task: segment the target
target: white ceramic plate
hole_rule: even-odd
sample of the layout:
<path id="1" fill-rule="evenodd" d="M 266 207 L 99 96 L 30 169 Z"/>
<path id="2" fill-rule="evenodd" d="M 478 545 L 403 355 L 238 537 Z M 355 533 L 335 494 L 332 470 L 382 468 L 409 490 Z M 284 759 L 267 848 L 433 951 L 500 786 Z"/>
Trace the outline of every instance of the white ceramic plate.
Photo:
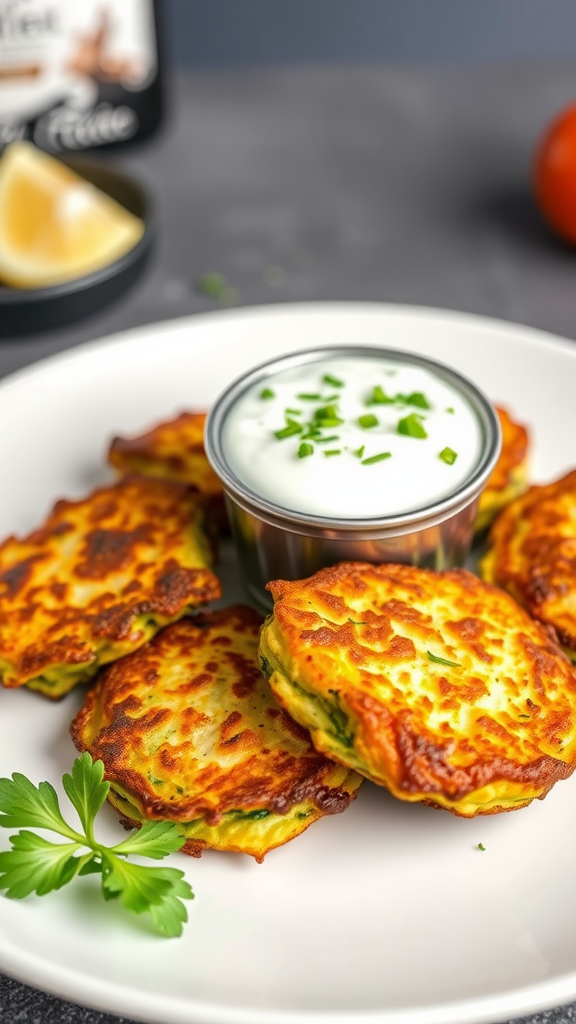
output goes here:
<path id="1" fill-rule="evenodd" d="M 171 862 L 185 869 L 196 894 L 183 938 L 171 941 L 156 937 L 141 920 L 96 897 L 97 880 L 93 875 L 49 896 L 14 902 L 0 897 L 0 971 L 84 1005 L 158 1024 L 326 1024 L 467 1024 L 501 1021 L 576 998 L 576 776 L 558 784 L 546 800 L 521 811 L 471 821 L 393 800 L 386 792 L 366 782 L 347 813 L 321 820 L 289 845 L 271 853 L 261 867 L 245 856 L 208 853 L 199 861 L 175 854 Z M 40 521 L 56 497 L 79 495 L 109 476 L 102 459 L 111 434 L 138 430 L 185 407 L 206 407 L 231 377 L 265 358 L 308 346 L 355 342 L 408 349 L 451 363 L 534 428 L 533 479 L 546 481 L 576 463 L 576 346 L 527 329 L 456 314 L 395 307 L 332 304 L 268 308 L 210 315 L 154 326 L 95 343 L 32 367 L 0 385 L 0 534 L 27 531 Z M 67 730 L 81 698 L 76 692 L 55 706 L 29 691 L 0 692 L 0 776 L 18 772 L 57 783 L 76 755 Z M 117 837 L 119 825 L 111 809 L 104 808 L 103 839 Z M 238 599 L 238 584 L 231 564 L 226 600 Z M 0 829 L 0 849 L 8 848 L 8 834 Z"/>

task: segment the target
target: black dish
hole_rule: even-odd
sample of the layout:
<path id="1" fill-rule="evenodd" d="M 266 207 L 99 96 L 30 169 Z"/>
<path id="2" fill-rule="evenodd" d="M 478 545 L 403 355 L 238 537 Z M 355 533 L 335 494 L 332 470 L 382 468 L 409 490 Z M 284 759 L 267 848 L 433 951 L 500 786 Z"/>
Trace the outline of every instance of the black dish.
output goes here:
<path id="1" fill-rule="evenodd" d="M 144 232 L 139 242 L 119 259 L 87 275 L 55 285 L 29 289 L 15 289 L 0 285 L 0 338 L 54 328 L 84 317 L 111 303 L 136 281 L 144 267 L 149 251 L 153 233 L 150 202 L 148 195 L 138 183 L 104 163 L 86 160 L 66 159 L 66 163 L 86 179 L 116 200 L 128 210 L 144 221 Z"/>

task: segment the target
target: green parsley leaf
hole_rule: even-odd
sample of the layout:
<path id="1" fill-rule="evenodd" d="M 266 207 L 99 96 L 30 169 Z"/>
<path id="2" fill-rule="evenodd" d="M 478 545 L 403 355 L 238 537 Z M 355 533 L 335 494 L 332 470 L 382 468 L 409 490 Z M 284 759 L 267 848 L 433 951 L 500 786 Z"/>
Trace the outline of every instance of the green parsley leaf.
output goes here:
<path id="1" fill-rule="evenodd" d="M 259 398 L 263 400 L 267 400 L 271 399 L 275 397 L 275 393 L 271 388 L 265 387 L 260 391 Z"/>
<path id="2" fill-rule="evenodd" d="M 372 465 L 387 459 L 391 457 L 392 453 L 390 452 L 383 452 L 372 456 L 362 460 L 361 465 Z"/>
<path id="3" fill-rule="evenodd" d="M 78 871 L 81 864 L 81 858 L 76 855 L 81 848 L 79 843 L 53 843 L 32 832 L 23 829 L 11 838 L 12 850 L 0 853 L 0 887 L 6 889 L 6 895 L 10 898 L 24 898 L 33 893 L 43 895 L 60 888 L 71 880 Z"/>
<path id="4" fill-rule="evenodd" d="M 312 455 L 314 452 L 314 448 L 312 444 L 304 442 L 302 442 L 299 447 L 297 453 L 299 458 L 303 458 Z"/>
<path id="5" fill-rule="evenodd" d="M 429 661 L 442 665 L 453 667 L 461 667 L 461 664 L 435 655 L 428 650 L 427 655 Z"/>
<path id="6" fill-rule="evenodd" d="M 81 822 L 83 833 L 76 831 L 63 819 L 55 789 L 45 781 L 36 786 L 20 773 L 14 773 L 11 779 L 0 779 L 0 825 L 4 827 L 31 825 L 49 830 L 72 841 L 55 843 L 24 828 L 10 838 L 11 849 L 0 853 L 0 888 L 11 898 L 23 898 L 34 892 L 41 896 L 60 888 L 78 875 L 101 873 L 102 895 L 106 900 L 118 898 L 126 908 L 137 913 L 148 912 L 160 932 L 168 937 L 180 935 L 188 914 L 181 900 L 194 898 L 182 871 L 169 867 L 146 866 L 128 861 L 125 857 L 134 853 L 158 860 L 182 847 L 185 838 L 174 823 L 161 821 L 145 822 L 140 829 L 113 847 L 105 847 L 94 836 L 94 821 L 109 791 L 109 783 L 104 780 L 104 767 L 101 761 L 94 762 L 87 752 L 75 760 L 70 774 L 63 775 L 63 786 Z"/>
<path id="7" fill-rule="evenodd" d="M 358 417 L 358 422 L 360 426 L 364 429 L 370 429 L 378 425 L 379 421 L 377 417 L 373 414 L 365 414 Z"/>
<path id="8" fill-rule="evenodd" d="M 453 465 L 457 458 L 457 454 L 454 450 L 449 447 L 445 447 L 439 454 L 438 457 L 448 465 Z"/>
<path id="9" fill-rule="evenodd" d="M 341 388 L 345 386 L 344 382 L 333 376 L 329 374 L 325 374 L 323 377 L 323 382 L 328 384 L 332 387 Z"/>
<path id="10" fill-rule="evenodd" d="M 421 439 L 427 438 L 428 435 L 421 422 L 422 416 L 415 413 L 413 413 L 398 421 L 397 428 L 397 433 L 403 435 Z"/>

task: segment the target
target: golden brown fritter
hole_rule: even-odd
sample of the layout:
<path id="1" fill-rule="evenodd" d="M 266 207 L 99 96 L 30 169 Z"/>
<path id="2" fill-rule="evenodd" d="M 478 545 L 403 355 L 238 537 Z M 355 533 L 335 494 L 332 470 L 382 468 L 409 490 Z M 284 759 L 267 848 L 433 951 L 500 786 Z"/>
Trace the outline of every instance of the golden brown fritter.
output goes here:
<path id="1" fill-rule="evenodd" d="M 268 851 L 295 837 L 321 816 L 345 810 L 361 783 L 361 777 L 316 753 L 309 736 L 277 704 L 258 666 L 257 647 L 261 618 L 247 606 L 234 607 L 184 620 L 162 630 L 149 644 L 105 670 L 70 727 L 76 747 L 102 760 L 111 785 L 110 800 L 129 822 L 162 818 L 180 823 L 187 840 L 185 851 L 198 856 L 204 847 L 248 853 L 261 860 Z"/>
<path id="2" fill-rule="evenodd" d="M 551 484 L 532 487 L 503 511 L 493 525 L 488 538 L 489 548 L 480 565 L 480 572 L 484 579 L 505 589 L 536 619 L 554 628 L 562 646 L 572 658 L 576 660 L 576 469 Z"/>
<path id="3" fill-rule="evenodd" d="M 221 482 L 209 463 L 204 450 L 204 427 L 207 413 L 190 411 L 182 413 L 173 419 L 158 424 L 144 434 L 131 438 L 114 437 L 108 451 L 108 461 L 122 473 L 134 473 L 186 483 L 198 490 L 207 508 L 207 519 L 220 531 L 226 528 L 227 519 Z"/>
<path id="4" fill-rule="evenodd" d="M 297 721 L 310 730 L 316 749 L 364 774 L 403 800 L 428 802 L 467 817 L 521 807 L 546 794 L 556 781 L 571 775 L 576 763 L 576 672 L 543 626 L 535 622 L 505 593 L 461 569 L 439 573 L 397 564 L 341 563 L 302 581 L 269 583 L 276 607 L 262 629 L 259 652 L 262 667 L 278 700 Z"/>
<path id="5" fill-rule="evenodd" d="M 59 501 L 41 527 L 25 538 L 9 537 L 0 547 L 0 679 L 5 687 L 29 686 L 55 699 L 94 675 L 99 666 L 135 650 L 164 625 L 220 595 L 220 583 L 209 568 L 210 552 L 201 530 L 198 498 L 181 484 L 140 478 L 124 478 L 114 485 L 100 488 L 80 501 Z"/>
<path id="6" fill-rule="evenodd" d="M 500 511 L 513 500 L 525 491 L 528 485 L 528 459 L 530 439 L 527 427 L 514 420 L 505 408 L 495 406 L 500 423 L 502 436 L 502 445 L 499 457 L 495 466 L 480 497 L 475 528 L 477 532 L 485 530 L 492 522 Z"/>

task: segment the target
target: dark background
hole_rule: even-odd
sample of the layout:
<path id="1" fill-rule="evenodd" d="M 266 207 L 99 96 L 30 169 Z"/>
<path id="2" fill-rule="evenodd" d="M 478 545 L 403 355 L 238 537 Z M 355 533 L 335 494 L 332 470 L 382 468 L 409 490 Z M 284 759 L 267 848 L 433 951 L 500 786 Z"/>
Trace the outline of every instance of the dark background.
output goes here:
<path id="1" fill-rule="evenodd" d="M 331 62 L 348 63 L 412 61 L 444 63 L 564 57 L 576 57 L 576 2 L 572 0 L 159 0 L 166 24 L 166 49 L 170 60 L 181 66 L 258 66 L 285 63 Z"/>

